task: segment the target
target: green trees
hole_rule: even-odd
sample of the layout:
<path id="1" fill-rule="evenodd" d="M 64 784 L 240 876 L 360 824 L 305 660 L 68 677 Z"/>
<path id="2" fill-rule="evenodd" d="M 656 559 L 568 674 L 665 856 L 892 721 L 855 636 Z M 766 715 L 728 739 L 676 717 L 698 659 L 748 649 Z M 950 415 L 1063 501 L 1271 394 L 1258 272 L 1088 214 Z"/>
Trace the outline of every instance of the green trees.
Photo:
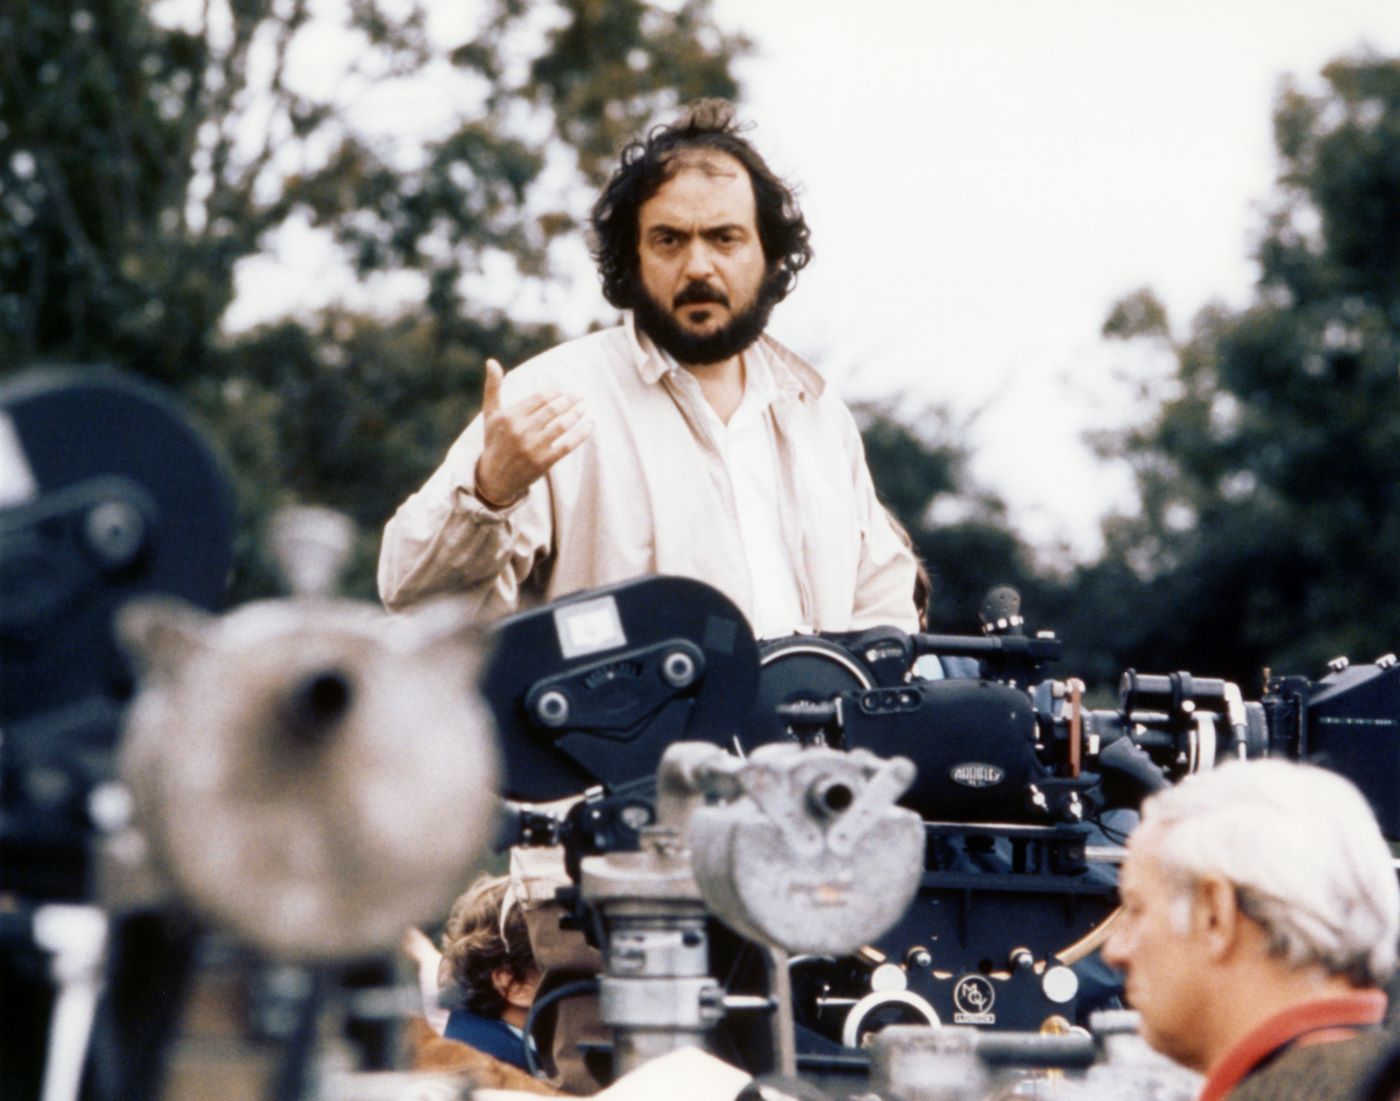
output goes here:
<path id="1" fill-rule="evenodd" d="M 348 510 L 363 533 L 349 589 L 371 596 L 370 564 L 380 528 L 395 502 L 426 475 L 474 408 L 487 355 L 514 364 L 560 336 L 550 324 L 511 321 L 482 274 L 517 287 L 550 279 L 555 241 L 578 230 L 579 209 L 622 137 L 686 99 L 738 93 L 728 65 L 749 46 L 715 27 L 704 0 L 663 12 L 637 0 L 490 1 L 472 38 L 443 58 L 429 33 L 425 4 L 354 0 L 329 8 L 301 0 L 220 0 L 188 9 L 197 23 L 160 22 L 144 0 L 33 0 L 0 8 L 0 372 L 53 361 L 115 365 L 174 387 L 230 453 L 244 512 L 235 599 L 266 591 L 270 583 L 253 549 L 265 511 L 290 497 Z M 233 298 L 238 262 L 257 254 L 294 218 L 332 233 L 360 276 L 406 271 L 419 281 L 426 306 L 401 317 L 357 316 L 337 309 L 233 338 L 221 337 L 218 323 Z M 353 103 L 415 79 L 423 89 L 409 110 L 424 108 L 424 94 L 455 98 L 441 132 L 426 136 L 365 128 Z M 328 81 L 312 48 L 329 42 L 348 59 Z"/>
<path id="2" fill-rule="evenodd" d="M 906 410 L 914 403 L 906 397 L 856 403 L 852 410 L 861 429 L 868 464 L 882 500 L 905 528 L 931 576 L 932 594 L 929 610 L 929 630 L 947 633 L 976 633 L 977 611 L 986 592 L 993 584 L 1012 583 L 1032 602 L 1044 606 L 1048 597 L 1047 586 L 1036 571 L 1032 550 L 1010 529 L 1005 502 L 996 494 L 976 486 L 968 471 L 969 455 L 965 444 L 966 430 L 943 406 L 928 406 L 911 421 Z"/>
<path id="3" fill-rule="evenodd" d="M 445 53 L 435 44 L 424 3 L 347 0 L 340 8 L 298 0 L 223 0 L 167 10 L 139 0 L 33 0 L 0 6 L 0 373 L 42 362 L 110 363 L 174 387 L 230 454 L 244 509 L 235 600 L 272 587 L 254 550 L 267 509 L 294 498 L 349 511 L 362 532 L 348 588 L 368 597 L 379 529 L 396 502 L 426 475 L 475 408 L 486 356 L 514 364 L 562 336 L 543 311 L 521 311 L 500 289 L 550 285 L 566 242 L 577 252 L 581 215 L 623 138 L 685 99 L 738 93 L 730 65 L 750 44 L 717 28 L 705 0 L 660 8 L 634 0 L 489 0 L 470 39 Z M 934 570 L 934 628 L 966 631 L 983 590 L 1004 580 L 1023 587 L 1032 626 L 1055 627 L 1072 647 L 1061 669 L 1105 683 L 1126 665 L 1229 675 L 1256 691 L 1262 667 L 1313 674 L 1338 652 L 1364 659 L 1400 645 L 1400 61 L 1361 56 L 1328 66 L 1320 93 L 1288 88 L 1276 103 L 1279 186 L 1258 240 L 1259 287 L 1247 308 L 1206 307 L 1182 334 L 1148 290 L 1121 301 L 1104 326 L 1109 338 L 1166 349 L 1175 362 L 1174 391 L 1148 422 L 1101 441 L 1137 471 L 1142 512 L 1109 521 L 1105 558 L 1068 576 L 1044 576 L 995 497 L 969 486 L 961 430 L 935 409 L 909 424 L 891 400 L 859 410 L 875 479 Z M 335 308 L 229 338 L 218 326 L 235 293 L 239 266 L 297 220 L 328 231 L 362 277 L 408 272 L 419 291 L 410 310 L 367 314 Z M 424 137 L 416 117 L 424 98 L 363 124 L 366 96 L 426 79 L 442 121 Z M 309 80 L 307 43 L 336 19 L 337 80 Z M 205 13 L 199 23 L 159 22 L 152 11 Z"/>
<path id="4" fill-rule="evenodd" d="M 1261 668 L 1318 675 L 1325 660 L 1342 653 L 1366 661 L 1400 643 L 1400 61 L 1365 57 L 1334 62 L 1325 69 L 1326 90 L 1314 96 L 1289 87 L 1276 103 L 1275 134 L 1281 165 L 1278 189 L 1258 246 L 1260 274 L 1254 303 L 1237 312 L 1213 305 L 1200 312 L 1184 340 L 1173 340 L 1164 311 L 1148 291 L 1121 302 L 1104 326 L 1110 338 L 1166 342 L 1176 358 L 1175 392 L 1150 422 L 1105 441 L 1107 450 L 1133 463 L 1141 493 L 1142 515 L 1109 522 L 1107 559 L 1096 571 L 1116 575 L 1136 612 L 1111 647 L 1123 663 L 1227 673 L 1257 691 Z"/>
<path id="5" fill-rule="evenodd" d="M 1147 422 L 1100 438 L 1103 454 L 1129 461 L 1136 475 L 1141 511 L 1107 520 L 1103 557 L 1060 577 L 1038 568 L 993 496 L 968 491 L 957 434 L 931 413 L 919 429 L 900 421 L 891 404 L 863 409 L 868 452 L 878 486 L 907 525 L 935 576 L 934 629 L 967 631 L 982 591 L 1003 580 L 1022 589 L 1030 628 L 1054 628 L 1067 645 L 1057 673 L 1078 675 L 1104 692 L 1124 668 L 1227 676 L 1257 697 L 1265 670 L 1319 676 L 1334 655 L 1367 661 L 1400 645 L 1400 61 L 1361 56 L 1327 66 L 1323 91 L 1309 95 L 1290 85 L 1277 100 L 1274 126 L 1281 174 L 1256 247 L 1260 274 L 1253 302 L 1239 311 L 1212 304 L 1198 313 L 1185 336 L 1175 336 L 1166 309 L 1149 289 L 1117 302 L 1104 325 L 1104 336 L 1174 360 L 1170 393 Z M 960 502 L 951 520 L 938 503 Z"/>

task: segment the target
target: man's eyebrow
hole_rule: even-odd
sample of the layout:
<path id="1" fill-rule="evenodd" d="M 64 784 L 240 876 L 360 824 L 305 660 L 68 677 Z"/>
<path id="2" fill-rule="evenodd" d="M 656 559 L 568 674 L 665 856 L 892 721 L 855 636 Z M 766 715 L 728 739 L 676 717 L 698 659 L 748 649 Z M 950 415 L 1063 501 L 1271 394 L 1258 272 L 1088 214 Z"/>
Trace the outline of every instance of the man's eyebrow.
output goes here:
<path id="1" fill-rule="evenodd" d="M 691 235 L 693 231 L 689 228 L 677 227 L 661 221 L 648 227 L 645 232 L 649 236 L 668 234 L 687 237 Z M 729 222 L 711 226 L 702 227 L 699 231 L 703 236 L 712 236 L 736 231 L 748 232 L 742 223 L 734 222 Z"/>
<path id="2" fill-rule="evenodd" d="M 706 233 L 718 232 L 744 228 L 743 223 L 732 221 L 720 223 L 701 226 L 699 232 Z M 660 231 L 675 232 L 692 232 L 688 226 L 682 227 L 673 225 L 667 222 L 659 221 L 648 227 L 648 232 Z"/>

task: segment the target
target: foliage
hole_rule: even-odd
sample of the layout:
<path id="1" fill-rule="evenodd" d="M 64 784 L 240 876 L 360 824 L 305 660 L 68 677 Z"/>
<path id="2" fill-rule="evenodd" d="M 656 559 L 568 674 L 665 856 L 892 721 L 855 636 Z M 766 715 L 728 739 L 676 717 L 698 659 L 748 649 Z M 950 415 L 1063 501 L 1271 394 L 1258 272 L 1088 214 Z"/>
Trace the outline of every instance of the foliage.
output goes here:
<path id="1" fill-rule="evenodd" d="M 292 499 L 332 505 L 353 515 L 361 534 L 347 590 L 370 597 L 377 533 L 399 499 L 422 480 L 475 409 L 485 356 L 515 363 L 561 337 L 552 325 L 509 318 L 528 287 L 554 281 L 557 243 L 578 238 L 585 204 L 626 138 L 687 99 L 739 93 L 729 67 L 750 43 L 715 26 L 706 0 L 657 7 L 637 0 L 485 0 L 477 34 L 444 55 L 429 34 L 425 0 L 210 0 L 179 22 L 181 8 L 137 0 L 36 0 L 0 6 L 0 373 L 47 361 L 112 364 L 174 387 L 229 453 L 243 510 L 234 599 L 267 593 L 275 584 L 255 549 L 266 511 Z M 983 591 L 1001 581 L 1021 587 L 1032 626 L 1054 626 L 1071 647 L 1062 669 L 1105 684 L 1127 665 L 1228 675 L 1255 691 L 1261 667 L 1314 674 L 1336 652 L 1368 659 L 1400 641 L 1400 61 L 1361 56 L 1329 65 L 1320 93 L 1287 86 L 1275 106 L 1279 190 L 1260 232 L 1258 293 L 1247 309 L 1205 308 L 1181 337 L 1150 289 L 1126 297 L 1105 321 L 1105 336 L 1167 349 L 1175 361 L 1174 388 L 1150 421 L 1100 442 L 1136 469 L 1142 511 L 1108 521 L 1104 559 L 1064 577 L 1046 575 L 1009 526 L 1003 502 L 970 483 L 963 429 L 937 408 L 909 417 L 898 399 L 857 409 L 876 482 L 934 573 L 933 630 L 970 631 Z M 361 277 L 410 273 L 426 308 L 403 316 L 363 316 L 337 309 L 234 336 L 219 331 L 242 262 L 263 252 L 284 226 L 300 221 L 328 232 Z M 454 108 L 429 136 L 366 127 L 354 106 L 376 92 L 450 76 Z M 335 83 L 313 84 L 304 63 L 330 18 L 349 58 Z"/>
<path id="2" fill-rule="evenodd" d="M 289 321 L 265 327 L 232 344 L 222 355 L 222 373 L 208 376 L 186 392 L 223 442 L 243 489 L 235 592 L 273 591 L 278 581 L 259 552 L 266 514 L 280 505 L 308 501 L 334 508 L 354 519 L 360 535 L 343 581 L 346 591 L 372 599 L 380 530 L 399 502 L 431 473 L 448 445 L 476 411 L 483 378 L 482 347 L 517 363 L 555 342 L 558 334 L 548 326 L 522 327 L 497 316 L 457 324 L 453 339 L 443 339 L 443 328 L 430 318 L 406 317 L 390 322 L 331 310 L 310 325 Z"/>
<path id="3" fill-rule="evenodd" d="M 978 488 L 968 471 L 967 430 L 943 407 L 926 407 L 910 419 L 908 399 L 897 397 L 854 404 L 853 411 L 861 430 L 867 461 L 882 501 L 907 531 L 931 578 L 932 594 L 928 610 L 929 630 L 947 633 L 975 633 L 978 628 L 977 611 L 987 590 L 997 584 L 1011 584 L 1035 601 L 1044 595 L 1045 583 L 1037 574 L 1031 549 L 1010 530 L 1005 503 L 998 495 Z"/>
<path id="4" fill-rule="evenodd" d="M 729 60 L 742 56 L 753 47 L 745 36 L 722 33 L 710 20 L 707 2 L 688 0 L 673 12 L 642 0 L 571 0 L 562 6 L 562 19 L 550 33 L 547 48 L 530 63 L 527 80 L 511 83 L 498 60 L 504 53 L 491 41 L 475 43 L 453 56 L 458 63 L 478 69 L 494 86 L 493 107 L 514 97 L 549 109 L 555 134 L 576 151 L 581 171 L 589 185 L 600 186 L 612 170 L 619 149 L 649 122 L 695 99 L 712 96 L 736 100 L 740 88 L 729 70 Z M 496 20 L 491 28 L 509 30 L 509 21 Z M 514 4 L 501 6 L 519 19 Z"/>
<path id="5" fill-rule="evenodd" d="M 1115 518 L 1107 528 L 1109 552 L 1098 573 L 1114 575 L 1137 612 L 1113 642 L 1121 662 L 1226 674 L 1257 692 L 1262 668 L 1319 676 L 1324 661 L 1340 653 L 1368 660 L 1400 643 L 1400 62 L 1363 57 L 1331 63 L 1324 71 L 1326 90 L 1312 96 L 1289 85 L 1276 103 L 1275 136 L 1281 163 L 1278 191 L 1257 249 L 1261 273 L 1255 302 L 1239 311 L 1212 306 L 1199 313 L 1187 338 L 1174 345 L 1177 390 L 1150 422 L 1105 441 L 1105 450 L 1133 463 L 1142 499 L 1141 516 Z M 1165 312 L 1150 294 L 1142 292 L 1116 307 L 1104 329 L 1109 336 L 1171 342 Z"/>
<path id="6" fill-rule="evenodd" d="M 503 314 L 509 295 L 483 299 L 483 285 L 520 287 L 551 277 L 551 244 L 578 229 L 572 185 L 596 182 L 620 137 L 695 95 L 738 95 L 728 64 L 749 44 L 714 27 L 706 0 L 690 0 L 669 12 L 632 0 L 488 1 L 477 36 L 444 58 L 429 37 L 424 0 L 352 0 L 326 9 L 307 0 L 210 0 L 178 23 L 178 10 L 135 0 L 35 0 L 0 7 L 0 372 L 49 360 L 114 365 L 176 388 L 230 454 L 243 509 L 235 599 L 267 592 L 273 582 L 252 548 L 267 508 L 293 498 L 345 508 L 362 532 L 349 590 L 372 596 L 370 564 L 380 528 L 395 503 L 431 469 L 474 408 L 485 357 L 515 363 L 560 336 L 549 324 L 513 324 Z M 220 334 L 219 323 L 234 296 L 237 264 L 262 252 L 280 228 L 299 218 L 332 234 L 359 275 L 411 272 L 425 289 L 426 313 L 404 318 L 353 317 L 337 310 L 234 337 Z M 462 106 L 438 137 L 398 139 L 360 125 L 353 104 L 378 90 L 439 78 L 453 71 Z M 313 86 L 307 63 L 328 34 L 351 58 L 329 91 Z"/>

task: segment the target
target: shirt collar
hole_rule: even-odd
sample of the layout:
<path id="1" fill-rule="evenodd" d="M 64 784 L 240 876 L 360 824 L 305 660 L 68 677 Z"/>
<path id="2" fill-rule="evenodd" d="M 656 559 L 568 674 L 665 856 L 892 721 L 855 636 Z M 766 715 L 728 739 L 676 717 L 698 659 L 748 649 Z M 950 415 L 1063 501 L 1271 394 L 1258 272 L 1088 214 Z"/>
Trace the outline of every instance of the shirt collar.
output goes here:
<path id="1" fill-rule="evenodd" d="M 825 388 L 825 381 L 815 369 L 795 353 L 765 334 L 757 342 L 764 355 L 775 387 L 782 394 L 808 400 L 815 400 L 821 396 Z M 637 328 L 633 311 L 625 311 L 624 325 L 632 348 L 634 363 L 643 382 L 654 385 L 671 370 L 678 368 L 674 361 L 664 355 L 649 337 Z"/>
<path id="2" fill-rule="evenodd" d="M 1318 999 L 1288 1008 L 1267 1019 L 1243 1037 L 1210 1068 L 1198 1101 L 1221 1101 L 1266 1058 L 1281 1047 L 1312 1031 L 1330 1028 L 1362 1028 L 1378 1025 L 1384 1017 L 1387 1003 L 1386 995 L 1380 990 L 1359 990 L 1353 993 Z"/>

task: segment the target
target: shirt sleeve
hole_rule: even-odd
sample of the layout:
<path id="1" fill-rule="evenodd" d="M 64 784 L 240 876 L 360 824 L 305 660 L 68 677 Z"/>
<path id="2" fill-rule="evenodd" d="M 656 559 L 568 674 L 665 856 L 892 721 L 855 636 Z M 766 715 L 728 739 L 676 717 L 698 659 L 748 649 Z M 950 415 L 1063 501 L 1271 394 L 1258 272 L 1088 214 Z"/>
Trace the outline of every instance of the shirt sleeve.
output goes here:
<path id="1" fill-rule="evenodd" d="M 474 472 L 482 447 L 482 421 L 479 415 L 453 444 L 442 464 L 418 491 L 406 500 L 387 524 L 382 539 L 377 576 L 379 595 L 387 608 L 396 612 L 431 597 L 448 594 L 466 595 L 480 617 L 493 619 L 517 610 L 522 589 L 540 568 L 546 568 L 552 544 L 550 492 L 547 479 L 540 478 L 521 500 L 500 511 L 489 508 L 475 496 Z"/>

